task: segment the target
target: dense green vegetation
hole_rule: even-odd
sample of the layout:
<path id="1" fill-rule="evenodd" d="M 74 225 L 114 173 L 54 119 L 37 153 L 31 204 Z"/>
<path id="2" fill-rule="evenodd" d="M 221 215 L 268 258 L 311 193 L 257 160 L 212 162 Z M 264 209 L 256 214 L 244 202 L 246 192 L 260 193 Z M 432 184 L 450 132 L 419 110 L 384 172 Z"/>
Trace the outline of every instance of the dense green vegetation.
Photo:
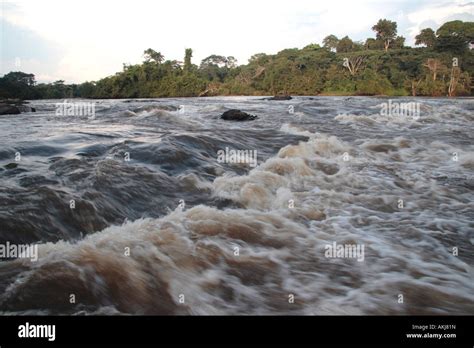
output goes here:
<path id="1" fill-rule="evenodd" d="M 184 61 L 166 60 L 160 52 L 150 49 L 144 50 L 144 63 L 135 65 L 123 65 L 123 71 L 94 82 L 87 82 L 77 85 L 66 85 L 63 80 L 49 84 L 36 84 L 34 75 L 20 72 L 11 72 L 0 79 L 0 97 L 28 99 L 45 98 L 124 98 L 179 97 L 206 95 L 314 95 L 321 94 L 441 96 L 472 95 L 471 85 L 474 74 L 474 54 L 470 45 L 474 40 L 474 22 L 451 21 L 444 24 L 436 32 L 430 28 L 423 29 L 416 38 L 416 45 L 424 45 L 416 48 L 405 47 L 405 38 L 397 35 L 397 23 L 382 18 L 372 28 L 376 38 L 369 38 L 364 42 L 355 42 L 347 36 L 340 39 L 331 34 L 323 40 L 323 46 L 311 44 L 301 49 L 293 48 L 283 50 L 273 55 L 262 53 L 252 55 L 247 65 L 237 65 L 236 59 L 231 56 L 212 55 L 204 59 L 199 66 L 192 64 L 192 49 L 186 49 Z"/>

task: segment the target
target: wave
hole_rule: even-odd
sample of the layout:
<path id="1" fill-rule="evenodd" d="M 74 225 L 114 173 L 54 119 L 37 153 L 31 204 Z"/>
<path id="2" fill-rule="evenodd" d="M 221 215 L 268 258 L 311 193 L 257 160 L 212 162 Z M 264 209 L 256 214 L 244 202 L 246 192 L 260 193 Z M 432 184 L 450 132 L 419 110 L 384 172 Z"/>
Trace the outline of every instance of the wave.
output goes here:
<path id="1" fill-rule="evenodd" d="M 38 314 L 51 313 L 82 314 L 104 313 L 141 314 L 465 314 L 474 312 L 471 260 L 465 256 L 457 257 L 450 253 L 454 234 L 463 236 L 455 241 L 460 250 L 470 250 L 472 237 L 472 220 L 469 214 L 474 206 L 468 192 L 457 181 L 448 189 L 432 174 L 467 175 L 472 167 L 472 156 L 464 156 L 467 152 L 441 142 L 429 142 L 401 137 L 393 139 L 367 139 L 351 144 L 333 136 L 284 126 L 284 130 L 310 137 L 294 145 L 287 145 L 246 173 L 218 175 L 212 182 L 204 181 L 195 175 L 183 174 L 181 181 L 208 191 L 215 199 L 233 201 L 235 206 L 219 208 L 207 203 L 176 209 L 162 217 L 141 219 L 110 227 L 79 240 L 39 244 L 39 262 L 33 263 L 20 259 L 0 264 L 3 292 L 0 298 L 0 308 L 5 314 L 36 310 Z M 325 256 L 325 247 L 335 242 L 341 244 L 363 244 L 366 248 L 365 262 L 348 259 L 332 259 Z M 458 151 L 463 161 L 445 161 L 448 151 Z M 404 294 L 405 304 L 398 303 L 398 294 Z M 294 304 L 288 301 L 289 295 L 295 295 Z M 444 209 L 446 205 L 455 206 L 455 210 Z M 77 303 L 69 302 L 73 293 Z M 405 204 L 400 208 L 400 198 Z"/>

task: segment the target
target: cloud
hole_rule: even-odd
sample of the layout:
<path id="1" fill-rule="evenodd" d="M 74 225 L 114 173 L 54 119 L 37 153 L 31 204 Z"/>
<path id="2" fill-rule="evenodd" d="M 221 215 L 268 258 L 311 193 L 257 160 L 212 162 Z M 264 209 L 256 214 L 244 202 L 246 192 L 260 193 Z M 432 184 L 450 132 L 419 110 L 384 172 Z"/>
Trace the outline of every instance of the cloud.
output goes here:
<path id="1" fill-rule="evenodd" d="M 462 0 L 455 0 L 448 3 L 445 2 L 437 3 L 416 10 L 408 14 L 407 17 L 412 24 L 407 30 L 411 39 L 410 43 L 414 42 L 413 38 L 423 29 L 429 27 L 436 31 L 443 23 L 454 20 L 474 21 L 474 2 L 467 3 Z"/>
<path id="2" fill-rule="evenodd" d="M 21 27 L 16 26 L 0 18 L 0 26 L 1 30 L 0 39 L 0 74 L 4 74 L 13 71 L 37 72 L 42 70 L 43 74 L 48 74 L 51 78 L 55 78 L 54 73 L 57 69 L 57 60 L 61 57 L 62 53 L 59 47 L 52 42 L 45 39 L 40 36 L 35 32 Z"/>

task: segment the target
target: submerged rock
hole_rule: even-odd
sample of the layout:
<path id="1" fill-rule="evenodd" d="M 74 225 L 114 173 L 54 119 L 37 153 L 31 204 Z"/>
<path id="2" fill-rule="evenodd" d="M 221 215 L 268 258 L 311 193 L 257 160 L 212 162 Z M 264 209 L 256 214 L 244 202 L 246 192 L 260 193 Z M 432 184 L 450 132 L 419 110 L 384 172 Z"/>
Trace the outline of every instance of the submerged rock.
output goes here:
<path id="1" fill-rule="evenodd" d="M 291 96 L 287 95 L 278 95 L 280 96 L 275 96 L 267 99 L 267 100 L 280 101 L 289 100 L 294 99 Z"/>
<path id="2" fill-rule="evenodd" d="M 160 111 L 158 110 L 165 111 L 178 111 L 179 109 L 179 107 L 172 105 L 161 105 L 153 104 L 151 105 L 138 107 L 138 108 L 132 110 L 132 112 L 136 113 L 141 112 L 145 112 Z"/>
<path id="3" fill-rule="evenodd" d="M 36 112 L 36 109 L 32 107 L 25 105 L 21 105 L 17 106 L 17 107 L 21 113 L 30 112 Z"/>
<path id="4" fill-rule="evenodd" d="M 0 106 L 0 115 L 15 114 L 20 114 L 21 112 L 19 108 L 17 106 L 1 103 Z"/>
<path id="5" fill-rule="evenodd" d="M 5 168 L 11 170 L 9 169 L 14 169 L 18 167 L 18 164 L 16 163 L 10 163 L 4 166 Z"/>
<path id="6" fill-rule="evenodd" d="M 224 120 L 235 121 L 244 121 L 253 120 L 257 118 L 257 116 L 249 114 L 240 110 L 235 109 L 231 109 L 223 113 L 220 117 L 220 118 Z"/>
<path id="7" fill-rule="evenodd" d="M 28 103 L 18 99 L 6 99 L 0 101 L 0 115 L 15 114 L 19 114 L 23 112 L 36 112 L 35 108 L 34 108 L 24 104 Z"/>

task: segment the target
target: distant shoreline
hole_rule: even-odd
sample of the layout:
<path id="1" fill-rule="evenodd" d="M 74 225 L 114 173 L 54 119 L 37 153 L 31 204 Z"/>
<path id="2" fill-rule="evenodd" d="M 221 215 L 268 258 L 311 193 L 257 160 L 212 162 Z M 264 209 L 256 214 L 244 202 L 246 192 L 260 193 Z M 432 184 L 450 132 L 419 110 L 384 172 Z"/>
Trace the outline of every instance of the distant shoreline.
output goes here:
<path id="1" fill-rule="evenodd" d="M 188 96 L 184 97 L 180 96 L 172 97 L 154 97 L 132 98 L 92 98 L 78 97 L 60 98 L 56 99 L 54 98 L 46 99 L 48 98 L 40 99 L 28 99 L 22 101 L 31 102 L 42 100 L 143 100 L 166 99 L 207 99 L 214 98 L 237 97 L 269 98 L 274 97 L 271 95 L 216 95 L 214 96 Z M 317 95 L 291 95 L 291 97 L 303 97 L 307 98 L 330 97 L 343 97 L 366 98 L 384 98 L 388 99 L 405 98 L 430 99 L 445 99 L 449 100 L 466 99 L 474 99 L 474 96 L 457 96 L 453 97 L 445 96 L 402 96 L 380 95 L 365 95 L 343 94 L 321 94 Z M 275 102 L 291 102 L 291 100 L 272 100 Z"/>

